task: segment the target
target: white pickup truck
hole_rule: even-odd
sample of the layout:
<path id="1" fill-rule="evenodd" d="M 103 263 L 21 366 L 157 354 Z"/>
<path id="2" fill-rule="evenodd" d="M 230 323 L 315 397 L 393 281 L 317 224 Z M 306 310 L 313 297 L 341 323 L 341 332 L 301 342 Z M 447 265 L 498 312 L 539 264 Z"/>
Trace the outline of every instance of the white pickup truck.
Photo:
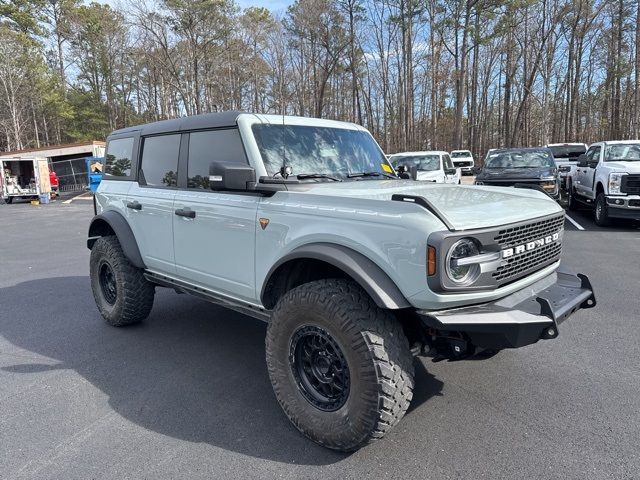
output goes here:
<path id="1" fill-rule="evenodd" d="M 640 221 L 640 140 L 630 140 L 628 141 L 610 141 L 593 143 L 585 154 L 580 157 L 576 167 L 568 181 L 567 189 L 569 193 L 568 200 L 568 209 L 576 209 L 581 203 L 594 207 L 596 224 L 602 226 L 610 225 L 612 218 L 634 219 Z"/>
<path id="2" fill-rule="evenodd" d="M 412 170 L 416 180 L 437 183 L 461 184 L 461 169 L 455 167 L 448 152 L 442 151 L 423 151 L 421 152 L 408 152 L 398 153 L 390 156 L 389 160 L 396 169 L 401 166 L 405 168 L 408 172 Z"/>

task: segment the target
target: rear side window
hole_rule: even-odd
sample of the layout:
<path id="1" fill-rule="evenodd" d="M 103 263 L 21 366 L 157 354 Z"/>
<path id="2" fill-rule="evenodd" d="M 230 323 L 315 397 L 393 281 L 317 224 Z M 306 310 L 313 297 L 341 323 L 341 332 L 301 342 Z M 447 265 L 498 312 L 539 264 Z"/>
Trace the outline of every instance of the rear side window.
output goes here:
<path id="1" fill-rule="evenodd" d="M 107 149 L 105 167 L 105 176 L 110 177 L 129 177 L 131 172 L 134 138 L 123 138 L 118 139 L 110 140 Z"/>
<path id="2" fill-rule="evenodd" d="M 141 177 L 148 186 L 171 187 L 177 185 L 177 171 L 181 134 L 172 134 L 153 137 L 148 137 L 144 139 L 140 172 L 141 172 Z"/>
<path id="3" fill-rule="evenodd" d="M 195 132 L 190 133 L 189 145 L 188 168 L 188 188 L 209 189 L 209 167 L 211 162 L 235 163 L 244 165 L 248 164 L 238 129 L 226 129 L 224 130 L 218 130 Z"/>

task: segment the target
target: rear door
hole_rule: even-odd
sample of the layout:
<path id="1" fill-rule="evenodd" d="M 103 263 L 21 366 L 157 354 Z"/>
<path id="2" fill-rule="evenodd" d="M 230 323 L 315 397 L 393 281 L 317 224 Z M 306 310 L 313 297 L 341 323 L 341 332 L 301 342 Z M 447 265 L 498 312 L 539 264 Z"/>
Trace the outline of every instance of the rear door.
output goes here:
<path id="1" fill-rule="evenodd" d="M 256 215 L 260 196 L 244 192 L 231 192 L 212 191 L 209 186 L 209 164 L 214 161 L 248 165 L 238 128 L 231 128 L 193 132 L 185 134 L 187 145 L 181 158 L 180 171 L 180 187 L 175 198 L 173 221 L 176 269 L 178 277 L 190 283 L 195 283 L 222 294 L 250 302 L 255 301 L 255 240 L 257 221 Z"/>
<path id="2" fill-rule="evenodd" d="M 173 221 L 174 213 L 173 204 L 177 189 L 177 177 L 181 135 L 176 133 L 141 138 L 140 167 L 138 173 L 138 180 L 129 188 L 126 207 L 128 220 L 136 239 L 145 264 L 149 269 L 162 273 L 175 274 L 175 268 L 173 246 Z"/>

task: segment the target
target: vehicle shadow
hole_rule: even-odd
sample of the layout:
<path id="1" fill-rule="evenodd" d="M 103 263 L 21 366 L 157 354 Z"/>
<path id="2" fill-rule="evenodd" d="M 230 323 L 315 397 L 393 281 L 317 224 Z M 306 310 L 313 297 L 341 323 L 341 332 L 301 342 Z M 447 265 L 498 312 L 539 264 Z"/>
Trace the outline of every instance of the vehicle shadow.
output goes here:
<path id="1" fill-rule="evenodd" d="M 26 358 L 2 369 L 17 375 L 32 375 L 53 370 L 69 369 L 75 371 L 108 396 L 111 408 L 126 419 L 146 429 L 185 441 L 206 443 L 243 454 L 285 463 L 324 465 L 343 460 L 346 455 L 324 449 L 303 438 L 289 422 L 277 403 L 270 385 L 264 357 L 264 341 L 266 324 L 248 317 L 166 289 L 158 289 L 154 308 L 148 320 L 139 325 L 116 329 L 105 324 L 96 309 L 90 289 L 88 277 L 63 277 L 26 282 L 0 290 L 4 314 L 0 319 L 0 335 L 10 343 L 9 347 L 27 351 L 52 360 L 28 362 Z M 426 372 L 421 363 L 416 361 L 416 388 L 411 411 L 441 392 L 442 383 Z"/>

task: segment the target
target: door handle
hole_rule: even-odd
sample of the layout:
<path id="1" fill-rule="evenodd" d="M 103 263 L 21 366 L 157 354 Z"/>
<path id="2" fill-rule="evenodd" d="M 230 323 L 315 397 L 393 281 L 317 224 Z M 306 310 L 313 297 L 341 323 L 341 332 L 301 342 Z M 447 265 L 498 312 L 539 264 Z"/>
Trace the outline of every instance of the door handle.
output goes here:
<path id="1" fill-rule="evenodd" d="M 176 215 L 189 218 L 195 218 L 196 216 L 196 212 L 188 208 L 184 208 L 186 209 L 178 209 L 174 211 L 175 215 Z"/>
<path id="2" fill-rule="evenodd" d="M 135 210 L 141 210 L 143 205 L 136 201 L 132 201 L 134 202 L 128 202 L 126 206 L 127 206 L 127 208 Z"/>

